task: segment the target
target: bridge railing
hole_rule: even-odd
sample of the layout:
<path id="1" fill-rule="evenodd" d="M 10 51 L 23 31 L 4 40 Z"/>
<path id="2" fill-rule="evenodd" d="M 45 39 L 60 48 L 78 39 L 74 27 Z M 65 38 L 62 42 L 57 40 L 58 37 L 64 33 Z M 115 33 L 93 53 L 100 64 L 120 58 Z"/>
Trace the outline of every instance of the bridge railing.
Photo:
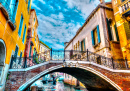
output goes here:
<path id="1" fill-rule="evenodd" d="M 34 65 L 35 65 L 48 61 L 68 61 L 66 60 L 75 61 L 86 61 L 98 64 L 99 65 L 100 65 L 113 69 L 129 69 L 128 62 L 127 64 L 127 59 L 116 59 L 110 58 L 97 54 L 93 52 L 87 51 L 89 50 L 85 51 L 81 51 L 69 50 L 50 50 L 48 51 L 47 51 L 43 53 L 37 54 L 39 55 L 35 55 L 28 57 L 16 57 L 18 58 L 13 57 L 12 66 L 9 68 L 14 69 L 25 68 L 30 67 Z"/>

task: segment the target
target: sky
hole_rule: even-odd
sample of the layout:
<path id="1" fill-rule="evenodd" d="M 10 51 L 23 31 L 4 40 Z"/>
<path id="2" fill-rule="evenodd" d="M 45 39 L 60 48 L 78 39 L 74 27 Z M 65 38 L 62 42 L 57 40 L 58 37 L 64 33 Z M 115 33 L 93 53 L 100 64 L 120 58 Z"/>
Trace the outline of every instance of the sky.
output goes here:
<path id="1" fill-rule="evenodd" d="M 68 42 L 73 38 L 76 33 L 76 32 L 84 23 L 88 16 L 92 11 L 99 3 L 99 0 L 32 0 L 32 4 L 31 8 L 36 10 L 36 12 L 38 19 L 39 26 L 37 30 L 39 38 L 39 40 L 43 42 L 49 46 L 51 48 L 55 50 L 63 50 L 64 48 L 64 42 Z M 112 1 L 110 0 L 106 0 L 106 2 Z"/>

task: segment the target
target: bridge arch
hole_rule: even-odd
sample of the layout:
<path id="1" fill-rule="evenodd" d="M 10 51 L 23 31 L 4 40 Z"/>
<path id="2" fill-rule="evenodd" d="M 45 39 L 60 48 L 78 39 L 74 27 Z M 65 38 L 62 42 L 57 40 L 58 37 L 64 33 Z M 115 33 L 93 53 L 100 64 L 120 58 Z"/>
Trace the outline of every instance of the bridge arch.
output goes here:
<path id="1" fill-rule="evenodd" d="M 57 65 L 59 66 L 54 66 L 49 68 L 38 74 L 25 83 L 21 86 L 19 88 L 17 91 L 22 91 L 24 90 L 34 82 L 41 77 L 47 74 L 54 72 L 61 72 L 69 74 L 73 76 L 83 83 L 84 83 L 88 90 L 91 91 L 123 91 L 120 87 L 111 80 L 101 73 L 97 71 L 90 67 L 82 66 L 84 65 L 80 66 L 80 65 L 77 67 L 73 66 L 69 67 L 63 67 L 63 65 Z"/>

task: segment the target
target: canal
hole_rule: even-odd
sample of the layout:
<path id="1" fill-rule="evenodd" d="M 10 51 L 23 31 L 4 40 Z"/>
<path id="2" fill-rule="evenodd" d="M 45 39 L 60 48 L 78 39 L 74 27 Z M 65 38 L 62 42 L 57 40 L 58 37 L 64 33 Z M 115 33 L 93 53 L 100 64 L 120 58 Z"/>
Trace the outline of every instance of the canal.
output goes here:
<path id="1" fill-rule="evenodd" d="M 57 81 L 55 85 L 51 82 L 44 84 L 43 85 L 43 89 L 42 87 L 43 91 L 89 91 L 85 89 L 86 88 L 78 87 L 76 88 L 73 86 L 65 84 L 64 83 L 63 81 Z M 41 89 L 41 91 L 42 91 L 42 90 Z"/>

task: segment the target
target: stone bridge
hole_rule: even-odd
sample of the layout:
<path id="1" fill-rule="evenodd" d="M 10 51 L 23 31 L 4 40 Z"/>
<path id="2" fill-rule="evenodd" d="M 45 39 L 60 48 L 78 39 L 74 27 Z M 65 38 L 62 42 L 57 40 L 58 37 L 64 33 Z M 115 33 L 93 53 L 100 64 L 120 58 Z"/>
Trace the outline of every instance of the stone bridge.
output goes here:
<path id="1" fill-rule="evenodd" d="M 10 70 L 9 68 L 9 74 L 7 78 L 5 91 L 26 91 L 29 86 L 34 82 L 43 76 L 50 73 L 55 72 L 61 72 L 69 74 L 73 76 L 83 83 L 89 91 L 130 91 L 130 72 L 128 64 L 126 58 L 124 61 L 123 59 L 115 60 L 112 58 L 107 58 L 97 54 L 90 52 L 87 50 L 86 52 L 70 51 L 52 51 L 51 50 L 50 57 L 49 59 L 46 53 L 42 54 L 43 58 L 43 61 L 38 61 L 41 63 L 35 63 L 34 60 L 35 59 L 34 57 L 30 57 L 27 59 L 26 57 L 22 59 L 21 65 L 15 58 L 14 64 Z M 33 61 L 28 61 L 32 59 L 29 58 L 33 58 Z M 20 59 L 21 62 L 21 58 L 17 58 Z"/>
<path id="2" fill-rule="evenodd" d="M 130 91 L 130 70 L 117 70 L 111 69 L 106 67 L 92 62 L 80 61 L 67 61 L 63 63 L 63 61 L 52 61 L 48 62 L 45 62 L 41 64 L 36 65 L 31 67 L 29 67 L 25 69 L 11 69 L 9 70 L 10 74 L 6 84 L 6 91 L 23 91 L 27 89 L 33 82 L 37 80 L 41 77 L 47 74 L 54 72 L 63 72 L 71 75 L 75 77 L 84 84 L 89 91 Z"/>

